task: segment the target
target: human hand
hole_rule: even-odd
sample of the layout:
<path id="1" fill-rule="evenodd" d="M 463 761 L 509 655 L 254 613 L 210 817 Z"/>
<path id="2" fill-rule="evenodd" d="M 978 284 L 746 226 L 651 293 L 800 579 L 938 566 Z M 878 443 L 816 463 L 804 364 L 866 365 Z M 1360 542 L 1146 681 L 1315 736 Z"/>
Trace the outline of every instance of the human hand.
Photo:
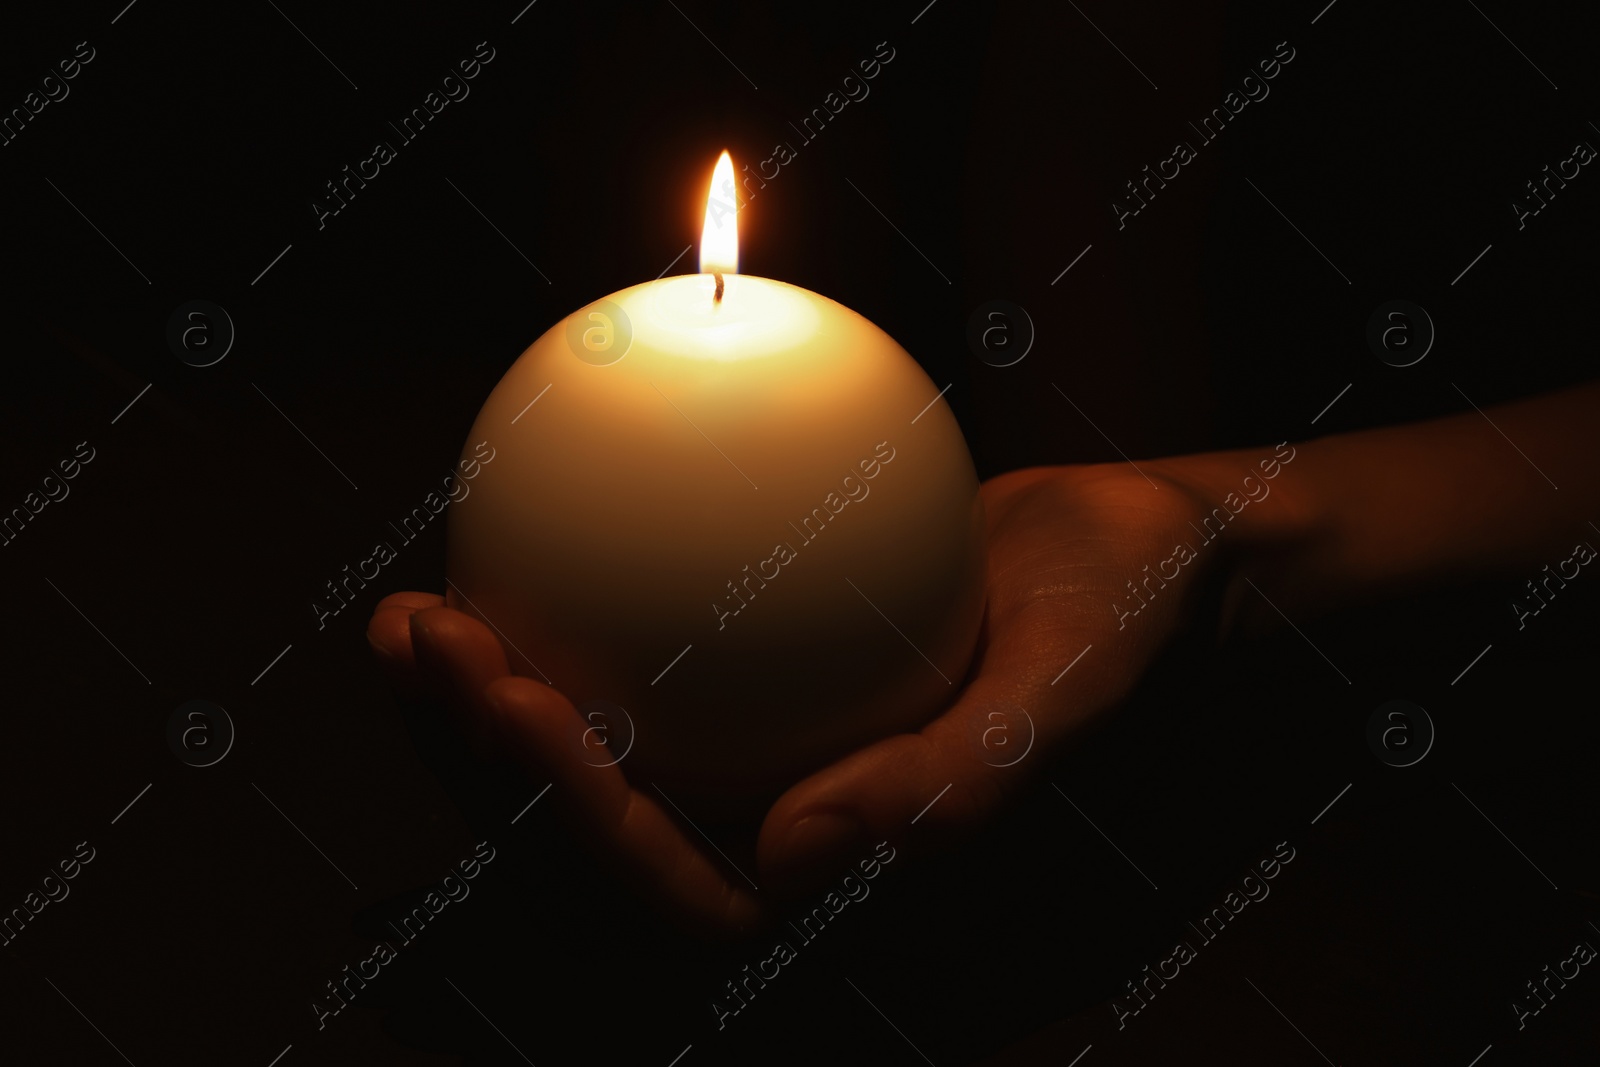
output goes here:
<path id="1" fill-rule="evenodd" d="M 872 744 L 798 782 L 776 801 L 761 825 L 755 849 L 760 892 L 655 794 L 630 783 L 618 765 L 598 767 L 583 759 L 587 723 L 563 695 L 542 682 L 511 674 L 503 648 L 488 627 L 430 594 L 400 593 L 380 603 L 369 626 L 369 639 L 400 685 L 443 700 L 483 754 L 501 753 L 554 784 L 553 799 L 602 858 L 644 895 L 694 928 L 723 933 L 749 930 L 765 920 L 775 901 L 827 882 L 886 838 L 912 856 L 939 849 L 980 827 L 1058 753 L 1122 703 L 1151 662 L 1190 624 L 1209 580 L 1224 573 L 1224 550 L 1203 541 L 1197 527 L 1221 498 L 1215 468 L 1180 460 L 1136 470 L 1125 464 L 1027 469 L 998 477 L 982 486 L 988 524 L 986 613 L 973 665 L 955 702 L 917 733 L 895 735 Z M 1185 542 L 1195 548 L 1175 576 L 1150 578 Z M 1139 583 L 1145 607 L 1129 587 Z"/>

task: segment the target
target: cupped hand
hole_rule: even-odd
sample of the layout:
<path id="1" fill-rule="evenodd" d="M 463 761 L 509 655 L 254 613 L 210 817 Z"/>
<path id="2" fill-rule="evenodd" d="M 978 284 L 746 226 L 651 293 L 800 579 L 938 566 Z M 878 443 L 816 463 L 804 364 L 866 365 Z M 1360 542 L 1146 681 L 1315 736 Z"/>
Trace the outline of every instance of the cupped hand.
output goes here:
<path id="1" fill-rule="evenodd" d="M 531 775 L 552 781 L 551 799 L 618 874 L 677 919 L 703 932 L 740 933 L 759 927 L 782 900 L 832 881 L 886 840 L 911 857 L 946 846 L 983 825 L 1063 749 L 1126 699 L 1150 663 L 1192 622 L 1201 589 L 1221 571 L 1222 551 L 1201 539 L 1201 523 L 1218 501 L 1181 462 L 1134 469 L 1130 464 L 1025 469 L 993 479 L 982 486 L 988 524 L 986 612 L 974 662 L 954 703 L 917 733 L 884 738 L 805 778 L 779 797 L 760 826 L 755 852 L 759 889 L 660 798 L 628 781 L 620 765 L 598 766 L 584 756 L 587 724 L 564 695 L 541 681 L 512 674 L 502 646 L 487 626 L 431 594 L 399 593 L 380 602 L 369 625 L 368 638 L 400 687 L 441 700 L 480 751 L 507 753 Z"/>

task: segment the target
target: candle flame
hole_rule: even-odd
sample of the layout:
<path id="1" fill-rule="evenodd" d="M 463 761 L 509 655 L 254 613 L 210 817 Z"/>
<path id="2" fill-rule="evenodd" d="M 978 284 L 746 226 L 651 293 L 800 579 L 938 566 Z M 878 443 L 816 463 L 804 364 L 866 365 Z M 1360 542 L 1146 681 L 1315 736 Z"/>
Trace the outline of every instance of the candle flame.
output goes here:
<path id="1" fill-rule="evenodd" d="M 700 247 L 700 273 L 738 273 L 737 198 L 733 164 L 729 152 L 723 150 L 715 166 L 708 195 Z"/>

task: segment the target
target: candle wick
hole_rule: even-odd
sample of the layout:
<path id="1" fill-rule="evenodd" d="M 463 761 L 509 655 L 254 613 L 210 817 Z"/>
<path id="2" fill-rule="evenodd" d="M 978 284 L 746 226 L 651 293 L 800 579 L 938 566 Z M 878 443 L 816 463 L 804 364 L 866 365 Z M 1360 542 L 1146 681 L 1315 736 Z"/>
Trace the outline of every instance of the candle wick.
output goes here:
<path id="1" fill-rule="evenodd" d="M 713 276 L 715 280 L 714 303 L 719 305 L 722 300 L 724 291 L 724 280 L 721 272 L 713 272 Z"/>

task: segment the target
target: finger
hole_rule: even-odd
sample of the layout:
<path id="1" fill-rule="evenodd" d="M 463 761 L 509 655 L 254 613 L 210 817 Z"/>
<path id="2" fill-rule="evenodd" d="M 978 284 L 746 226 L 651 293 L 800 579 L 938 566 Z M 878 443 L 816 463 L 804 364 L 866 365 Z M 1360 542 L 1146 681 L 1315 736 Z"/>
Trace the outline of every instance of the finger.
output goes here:
<path id="1" fill-rule="evenodd" d="M 404 699 L 419 699 L 424 693 L 416 664 L 409 626 L 410 617 L 415 611 L 444 604 L 439 595 L 416 592 L 401 592 L 385 597 L 377 606 L 367 628 L 368 641 L 396 691 Z"/>
<path id="2" fill-rule="evenodd" d="M 430 607 L 409 615 L 409 627 L 419 673 L 428 691 L 446 703 L 453 721 L 465 735 L 477 755 L 493 758 L 496 747 L 489 731 L 494 721 L 485 713 L 484 694 L 491 683 L 510 674 L 503 649 L 491 631 L 478 620 L 448 607 Z"/>
<path id="3" fill-rule="evenodd" d="M 727 935 L 752 930 L 761 922 L 764 910 L 751 883 L 735 871 L 731 875 L 707 855 L 697 831 L 685 831 L 655 797 L 632 788 L 611 756 L 584 741 L 590 726 L 561 693 L 535 680 L 510 675 L 491 683 L 486 694 L 488 711 L 500 721 L 496 733 L 534 775 L 550 778 L 552 796 L 583 840 L 627 882 L 682 923 L 704 933 Z"/>
<path id="4" fill-rule="evenodd" d="M 442 595 L 415 591 L 404 591 L 391 594 L 380 600 L 375 611 L 391 607 L 401 607 L 414 611 L 432 607 L 445 606 L 446 602 Z"/>
<path id="5" fill-rule="evenodd" d="M 833 879 L 843 868 L 869 855 L 878 842 L 904 843 L 910 854 L 925 854 L 949 846 L 983 823 L 1009 798 L 1031 782 L 1049 754 L 1091 720 L 1108 699 L 1095 691 L 1087 670 L 1069 685 L 1060 673 L 1065 650 L 1082 648 L 1049 611 L 1019 614 L 991 637 L 971 681 L 950 709 L 917 734 L 893 736 L 866 748 L 798 783 L 775 804 L 763 824 L 757 849 L 762 878 L 780 892 L 804 893 Z"/>

